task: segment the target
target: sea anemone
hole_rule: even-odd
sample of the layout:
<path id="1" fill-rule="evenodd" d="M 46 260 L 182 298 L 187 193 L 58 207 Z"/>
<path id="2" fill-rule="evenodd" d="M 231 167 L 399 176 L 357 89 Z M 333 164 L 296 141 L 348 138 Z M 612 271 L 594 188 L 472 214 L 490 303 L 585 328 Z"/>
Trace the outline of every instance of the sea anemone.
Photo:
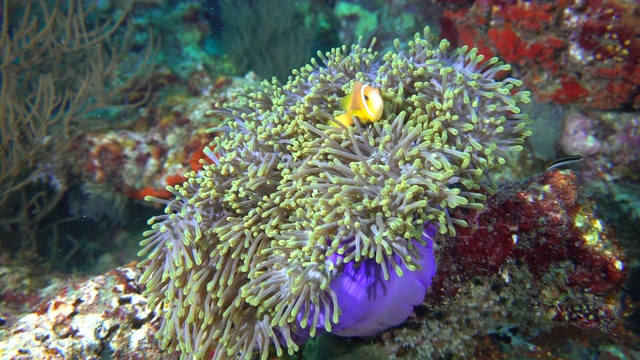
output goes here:
<path id="1" fill-rule="evenodd" d="M 271 345 L 279 356 L 285 347 L 292 354 L 304 340 L 324 330 L 347 336 L 367 336 L 403 322 L 422 300 L 436 268 L 431 241 L 436 231 L 455 233 L 455 225 L 464 226 L 465 222 L 449 217 L 449 210 L 458 207 L 481 209 L 487 171 L 502 166 L 507 151 L 519 151 L 524 138 L 531 134 L 517 105 L 528 102 L 528 92 L 514 92 L 520 81 L 510 78 L 495 80 L 495 75 L 510 68 L 496 59 L 485 60 L 473 49 L 462 48 L 451 51 L 445 39 L 434 49 L 428 28 L 404 49 L 396 42 L 397 52 L 389 52 L 381 60 L 371 46 L 335 49 L 298 71 L 284 84 L 264 82 L 261 89 L 242 96 L 213 113 L 226 120 L 214 145 L 206 150 L 209 159 L 201 171 L 186 173 L 186 183 L 168 189 L 177 197 L 171 201 L 149 198 L 165 205 L 165 215 L 153 217 L 140 254 L 148 257 L 139 265 L 146 268 L 143 278 L 151 306 L 158 306 L 164 320 L 157 335 L 165 349 L 181 351 L 182 358 L 250 358 L 255 350 L 266 360 Z M 340 101 L 357 80 L 380 89 L 385 105 L 381 121 L 365 125 L 357 121 L 351 127 L 327 125 L 341 112 Z"/>

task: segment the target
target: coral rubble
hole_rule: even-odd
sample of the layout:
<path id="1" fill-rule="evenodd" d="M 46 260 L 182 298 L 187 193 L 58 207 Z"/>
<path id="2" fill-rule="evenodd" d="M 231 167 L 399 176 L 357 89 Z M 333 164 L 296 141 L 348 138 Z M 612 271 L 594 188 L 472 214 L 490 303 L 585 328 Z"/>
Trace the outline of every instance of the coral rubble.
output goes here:
<path id="1" fill-rule="evenodd" d="M 97 359 L 101 358 L 120 359 L 173 359 L 173 355 L 162 352 L 157 341 L 153 336 L 159 321 L 154 311 L 147 306 L 148 300 L 141 295 L 141 286 L 138 281 L 142 272 L 134 267 L 122 267 L 92 278 L 80 281 L 70 281 L 59 289 L 53 296 L 19 318 L 7 329 L 0 330 L 0 358 L 16 360 L 43 359 L 59 360 L 66 359 Z"/>

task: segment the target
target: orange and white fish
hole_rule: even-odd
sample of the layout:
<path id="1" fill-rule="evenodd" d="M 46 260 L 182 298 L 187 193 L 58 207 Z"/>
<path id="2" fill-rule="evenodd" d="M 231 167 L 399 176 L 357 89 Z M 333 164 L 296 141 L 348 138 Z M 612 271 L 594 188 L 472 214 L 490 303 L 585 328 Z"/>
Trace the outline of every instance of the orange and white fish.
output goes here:
<path id="1" fill-rule="evenodd" d="M 383 100 L 378 89 L 360 82 L 356 81 L 353 87 L 353 91 L 341 100 L 341 108 L 346 112 L 337 116 L 334 121 L 330 121 L 331 125 L 336 127 L 340 127 L 337 121 L 347 127 L 354 124 L 353 116 L 357 117 L 362 123 L 375 122 L 381 119 L 384 106 Z"/>

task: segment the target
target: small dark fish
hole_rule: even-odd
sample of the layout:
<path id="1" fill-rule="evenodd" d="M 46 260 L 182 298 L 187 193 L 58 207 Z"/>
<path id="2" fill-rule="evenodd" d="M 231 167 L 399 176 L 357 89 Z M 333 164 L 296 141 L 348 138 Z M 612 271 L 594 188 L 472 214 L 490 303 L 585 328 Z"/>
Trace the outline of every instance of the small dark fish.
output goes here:
<path id="1" fill-rule="evenodd" d="M 546 168 L 547 171 L 573 163 L 582 161 L 585 159 L 580 155 L 572 155 L 564 157 L 563 157 L 552 162 L 547 165 Z"/>

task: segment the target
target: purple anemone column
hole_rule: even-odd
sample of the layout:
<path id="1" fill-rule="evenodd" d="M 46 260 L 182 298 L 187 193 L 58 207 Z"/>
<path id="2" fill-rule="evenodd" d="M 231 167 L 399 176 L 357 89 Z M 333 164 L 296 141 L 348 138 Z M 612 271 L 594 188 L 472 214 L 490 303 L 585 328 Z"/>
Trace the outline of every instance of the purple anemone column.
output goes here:
<path id="1" fill-rule="evenodd" d="M 332 280 L 330 287 L 336 292 L 341 313 L 338 324 L 333 327 L 332 333 L 342 336 L 369 336 L 386 329 L 401 324 L 409 317 L 414 307 L 422 303 L 427 289 L 431 284 L 431 280 L 436 272 L 436 265 L 433 250 L 433 239 L 437 229 L 431 224 L 424 228 L 422 238 L 427 245 L 420 245 L 417 241 L 413 242 L 418 248 L 420 269 L 412 272 L 406 268 L 397 256 L 396 259 L 403 271 L 403 276 L 398 276 L 393 268 L 389 266 L 389 281 L 384 280 L 381 264 L 376 263 L 375 259 L 368 259 L 357 264 L 351 262 L 343 265 L 342 273 Z"/>

